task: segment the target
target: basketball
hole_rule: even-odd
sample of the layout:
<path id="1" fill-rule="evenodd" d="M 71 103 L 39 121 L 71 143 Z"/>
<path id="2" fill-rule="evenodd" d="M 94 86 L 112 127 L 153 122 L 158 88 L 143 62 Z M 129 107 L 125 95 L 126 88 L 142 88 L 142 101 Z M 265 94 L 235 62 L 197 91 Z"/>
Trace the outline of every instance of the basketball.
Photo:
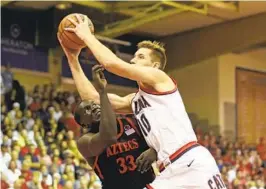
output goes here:
<path id="1" fill-rule="evenodd" d="M 58 33 L 62 40 L 62 42 L 67 48 L 72 49 L 78 49 L 83 48 L 87 45 L 81 40 L 80 40 L 78 36 L 74 33 L 73 32 L 64 30 L 64 28 L 74 28 L 75 26 L 72 22 L 67 19 L 70 18 L 71 18 L 77 22 L 78 22 L 76 15 L 78 13 L 74 13 L 66 16 L 62 19 L 58 27 Z M 94 28 L 93 24 L 89 18 L 89 26 L 91 30 L 92 33 L 94 33 Z M 85 17 L 86 16 L 82 14 L 78 14 L 81 15 L 82 20 L 84 21 Z"/>

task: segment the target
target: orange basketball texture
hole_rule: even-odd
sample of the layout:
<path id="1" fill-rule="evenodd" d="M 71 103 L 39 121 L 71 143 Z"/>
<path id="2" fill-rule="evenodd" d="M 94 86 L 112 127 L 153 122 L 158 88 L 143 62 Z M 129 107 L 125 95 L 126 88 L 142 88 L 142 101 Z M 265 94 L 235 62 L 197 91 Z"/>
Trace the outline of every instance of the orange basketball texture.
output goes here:
<path id="1" fill-rule="evenodd" d="M 77 22 L 78 22 L 76 15 L 78 13 L 74 13 L 66 16 L 62 19 L 58 27 L 58 33 L 62 40 L 62 42 L 67 48 L 74 49 L 78 49 L 83 48 L 87 45 L 81 40 L 80 40 L 78 36 L 74 33 L 73 32 L 64 30 L 64 28 L 74 28 L 75 26 L 72 22 L 67 19 L 70 18 L 71 18 Z M 91 30 L 92 33 L 94 33 L 94 28 L 93 24 L 89 18 L 89 26 Z M 81 14 L 78 15 L 81 15 L 82 20 L 84 21 L 85 15 Z"/>

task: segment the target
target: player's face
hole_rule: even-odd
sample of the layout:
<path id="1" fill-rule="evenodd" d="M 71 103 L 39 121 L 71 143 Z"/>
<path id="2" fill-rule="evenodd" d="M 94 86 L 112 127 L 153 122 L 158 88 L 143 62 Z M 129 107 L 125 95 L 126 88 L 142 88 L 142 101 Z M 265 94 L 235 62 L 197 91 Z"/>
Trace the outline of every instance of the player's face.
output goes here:
<path id="1" fill-rule="evenodd" d="M 87 127 L 94 122 L 98 122 L 100 121 L 101 111 L 100 106 L 92 101 L 91 101 L 85 105 L 82 109 L 80 113 L 80 123 L 83 127 Z"/>
<path id="2" fill-rule="evenodd" d="M 135 53 L 134 57 L 130 62 L 131 64 L 135 64 L 143 66 L 147 66 L 154 67 L 154 62 L 152 60 L 151 56 L 152 50 L 151 50 L 147 48 L 141 48 Z"/>

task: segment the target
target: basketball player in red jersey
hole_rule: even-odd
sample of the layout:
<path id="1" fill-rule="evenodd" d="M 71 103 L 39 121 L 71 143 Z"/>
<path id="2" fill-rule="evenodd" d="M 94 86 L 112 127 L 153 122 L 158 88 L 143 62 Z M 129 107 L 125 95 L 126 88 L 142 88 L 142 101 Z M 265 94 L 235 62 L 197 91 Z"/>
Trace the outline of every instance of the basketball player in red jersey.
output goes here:
<path id="1" fill-rule="evenodd" d="M 133 112 L 148 145 L 157 151 L 158 158 L 158 166 L 161 172 L 151 185 L 151 188 L 161 189 L 162 188 L 172 189 L 187 188 L 197 188 L 201 189 L 212 188 L 226 188 L 219 172 L 218 168 L 214 159 L 207 149 L 199 145 L 186 111 L 180 94 L 175 83 L 163 70 L 166 64 L 166 59 L 165 50 L 159 42 L 144 41 L 138 44 L 138 49 L 130 63 L 125 62 L 119 58 L 110 50 L 106 47 L 90 32 L 88 18 L 86 17 L 84 21 L 77 15 L 77 22 L 72 19 L 68 19 L 77 27 L 73 28 L 64 28 L 68 31 L 75 32 L 78 37 L 84 41 L 100 64 L 107 70 L 122 77 L 137 81 L 139 86 L 139 91 L 135 94 L 131 94 L 125 97 L 120 97 L 117 95 L 109 94 L 109 98 L 113 107 L 116 111 Z M 87 93 L 87 99 L 99 100 L 99 95 L 88 81 L 84 78 L 84 74 L 77 60 L 77 55 L 70 51 L 65 51 L 72 73 L 77 86 L 83 87 L 83 93 Z"/>
<path id="2" fill-rule="evenodd" d="M 155 176 L 151 164 L 156 160 L 157 156 L 156 152 L 148 147 L 140 132 L 136 126 L 133 115 L 115 115 L 105 91 L 106 81 L 103 77 L 102 71 L 98 69 L 93 78 L 100 96 L 100 105 L 96 104 L 90 100 L 86 100 L 81 102 L 76 109 L 75 114 L 75 119 L 87 132 L 77 140 L 79 150 L 84 157 L 92 167 L 101 180 L 103 189 L 124 189 L 125 187 L 128 189 L 141 189 L 154 180 Z M 143 172 L 137 171 L 137 166 L 135 160 L 140 157 L 145 163 L 138 168 L 145 170 Z"/>

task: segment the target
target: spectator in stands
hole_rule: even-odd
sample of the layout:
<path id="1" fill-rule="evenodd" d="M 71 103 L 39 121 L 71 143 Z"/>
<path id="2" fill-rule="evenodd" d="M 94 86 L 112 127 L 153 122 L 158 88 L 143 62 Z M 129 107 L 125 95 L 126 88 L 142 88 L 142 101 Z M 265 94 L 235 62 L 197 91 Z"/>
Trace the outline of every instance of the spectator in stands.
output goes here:
<path id="1" fill-rule="evenodd" d="M 12 187 L 14 183 L 19 177 L 21 175 L 21 171 L 17 168 L 17 165 L 15 161 L 11 160 L 9 163 L 8 169 L 6 173 L 4 173 L 7 179 L 8 180 L 6 180 L 9 185 L 10 186 Z"/>
<path id="2" fill-rule="evenodd" d="M 33 176 L 32 180 L 28 181 L 26 184 L 28 188 L 41 189 L 42 189 L 41 180 L 40 172 L 36 171 L 34 173 L 33 171 Z"/>
<path id="3" fill-rule="evenodd" d="M 67 166 L 73 173 L 75 172 L 75 168 L 76 168 L 73 160 L 74 158 L 74 156 L 71 151 L 66 151 L 64 155 L 64 159 L 61 165 L 60 166 L 60 171 L 63 175 L 64 174 L 66 170 L 65 170 Z"/>
<path id="4" fill-rule="evenodd" d="M 66 111 L 63 118 L 63 122 L 67 129 L 68 130 L 72 131 L 73 135 L 73 139 L 79 137 L 80 135 L 80 127 L 76 122 L 74 118 L 74 116 L 69 110 L 67 113 Z"/>
<path id="5" fill-rule="evenodd" d="M 81 177 L 77 180 L 75 182 L 74 189 L 87 189 L 89 184 L 89 180 L 84 176 Z"/>
<path id="6" fill-rule="evenodd" d="M 26 110 L 24 113 L 24 118 L 23 116 L 22 122 L 24 123 L 25 127 L 26 130 L 28 131 L 32 130 L 33 127 L 35 123 L 35 121 L 32 117 L 32 112 L 30 110 Z"/>
<path id="7" fill-rule="evenodd" d="M 1 149 L 1 162 L 4 164 L 2 165 L 8 167 L 9 165 L 9 163 L 11 159 L 11 155 L 9 154 L 9 150 L 7 145 L 6 144 L 2 144 Z"/>
<path id="8" fill-rule="evenodd" d="M 73 93 L 69 92 L 68 91 L 66 98 L 69 105 L 71 105 L 75 102 L 75 98 Z"/>
<path id="9" fill-rule="evenodd" d="M 10 127 L 8 129 L 7 127 L 4 133 L 5 135 L 3 138 L 3 145 L 4 147 L 7 146 L 7 148 L 10 148 L 12 144 L 12 131 Z"/>
<path id="10" fill-rule="evenodd" d="M 39 160 L 42 164 L 46 166 L 50 166 L 52 163 L 51 155 L 50 157 L 47 153 L 47 148 L 45 146 L 41 146 L 40 149 L 40 153 Z"/>
<path id="11" fill-rule="evenodd" d="M 17 179 L 14 183 L 14 184 L 13 188 L 16 189 L 27 189 L 26 182 L 25 184 L 25 179 L 23 179 L 20 175 L 19 179 Z"/>
<path id="12" fill-rule="evenodd" d="M 230 165 L 229 167 L 228 165 L 227 179 L 229 182 L 230 183 L 232 183 L 236 178 L 237 171 L 237 167 L 236 167 L 232 165 Z"/>
<path id="13" fill-rule="evenodd" d="M 41 119 L 44 125 L 44 129 L 47 131 L 49 127 L 49 119 L 50 117 L 48 112 L 47 111 L 48 107 L 48 103 L 49 102 L 45 101 L 43 103 L 42 101 L 41 107 L 37 112 L 37 117 Z"/>
<path id="14" fill-rule="evenodd" d="M 266 165 L 266 139 L 263 137 L 262 136 L 259 140 L 259 143 L 256 148 L 258 153 L 263 161 L 265 167 Z"/>
<path id="15" fill-rule="evenodd" d="M 20 147 L 24 147 L 25 146 L 27 141 L 28 141 L 26 137 L 24 137 L 28 135 L 23 131 L 24 130 L 24 126 L 21 124 L 19 124 L 16 129 L 16 130 L 13 131 L 13 138 L 12 136 L 13 141 L 16 141 L 16 144 L 20 146 Z M 22 133 L 24 132 L 24 134 Z"/>
<path id="16" fill-rule="evenodd" d="M 20 171 L 22 167 L 22 164 L 20 160 L 19 159 L 19 152 L 17 150 L 13 150 L 11 153 L 11 161 L 14 161 L 16 164 L 16 166 Z"/>
<path id="17" fill-rule="evenodd" d="M 13 74 L 11 70 L 11 65 L 8 63 L 5 68 L 4 66 L 1 72 L 1 76 L 4 87 L 4 92 L 5 94 L 9 92 L 10 92 L 13 87 L 12 85 L 13 79 L 13 77 L 14 79 Z"/>
<path id="18" fill-rule="evenodd" d="M 68 145 L 67 141 L 63 140 L 65 141 L 62 141 L 60 148 L 61 152 L 64 152 L 68 150 Z M 62 156 L 62 158 L 63 158 L 63 157 Z"/>
<path id="19" fill-rule="evenodd" d="M 59 170 L 60 172 L 58 165 L 54 163 L 50 165 L 52 166 L 49 167 L 49 172 L 52 176 L 53 178 L 57 176 L 61 177 L 60 176 Z"/>
<path id="20" fill-rule="evenodd" d="M 71 106 L 71 112 L 73 113 L 74 112 L 76 107 L 81 101 L 81 99 L 79 95 L 77 94 L 75 94 L 75 101 Z"/>
<path id="21" fill-rule="evenodd" d="M 57 123 L 59 120 L 62 116 L 62 111 L 60 111 L 58 105 L 56 109 L 54 107 L 50 107 L 48 110 L 49 112 L 50 118 L 53 118 Z"/>
<path id="22" fill-rule="evenodd" d="M 39 155 L 40 151 L 39 153 L 39 148 L 34 145 L 35 144 L 30 144 L 29 147 L 28 154 L 31 158 L 31 161 L 34 162 L 39 162 Z"/>
<path id="23" fill-rule="evenodd" d="M 40 97 L 36 96 L 37 97 L 33 97 L 33 100 L 31 104 L 29 104 L 29 109 L 33 112 L 37 112 L 41 107 L 41 101 Z"/>
<path id="24" fill-rule="evenodd" d="M 39 95 L 40 93 L 40 87 L 41 86 L 38 85 L 34 86 L 33 91 L 33 93 L 34 97 L 35 95 Z"/>
<path id="25" fill-rule="evenodd" d="M 15 120 L 16 115 L 20 110 L 20 104 L 18 102 L 14 102 L 11 110 L 9 113 L 10 113 L 12 121 L 14 118 Z"/>
<path id="26" fill-rule="evenodd" d="M 74 185 L 72 181 L 68 180 L 67 180 L 64 186 L 64 189 L 73 189 Z"/>
<path id="27" fill-rule="evenodd" d="M 18 102 L 20 106 L 20 110 L 24 111 L 26 107 L 26 101 L 25 92 L 24 88 L 20 85 L 19 81 L 15 80 L 13 80 L 13 87 L 9 94 L 7 95 L 11 95 L 7 98 L 10 98 L 10 103 L 8 105 L 9 108 L 11 108 L 12 104 L 16 102 Z"/>
<path id="28" fill-rule="evenodd" d="M 5 116 L 7 115 L 7 108 L 5 104 L 3 104 L 5 103 L 1 104 L 1 129 L 4 129 L 2 127 L 4 123 Z"/>
<path id="29" fill-rule="evenodd" d="M 32 162 L 25 160 L 22 162 L 22 166 L 21 173 L 23 179 L 24 177 L 25 181 L 26 182 L 32 180 L 33 175 L 31 169 L 30 171 L 31 163 Z"/>
<path id="30" fill-rule="evenodd" d="M 50 174 L 46 165 L 41 165 L 40 168 L 40 174 L 41 172 L 40 176 L 40 180 L 44 183 L 42 184 L 46 186 L 51 186 L 53 181 L 52 175 Z"/>
<path id="31" fill-rule="evenodd" d="M 23 120 L 23 115 L 22 111 L 18 111 L 16 114 L 14 119 L 15 123 L 14 128 L 11 129 L 15 129 L 16 127 L 16 125 L 20 124 Z"/>

